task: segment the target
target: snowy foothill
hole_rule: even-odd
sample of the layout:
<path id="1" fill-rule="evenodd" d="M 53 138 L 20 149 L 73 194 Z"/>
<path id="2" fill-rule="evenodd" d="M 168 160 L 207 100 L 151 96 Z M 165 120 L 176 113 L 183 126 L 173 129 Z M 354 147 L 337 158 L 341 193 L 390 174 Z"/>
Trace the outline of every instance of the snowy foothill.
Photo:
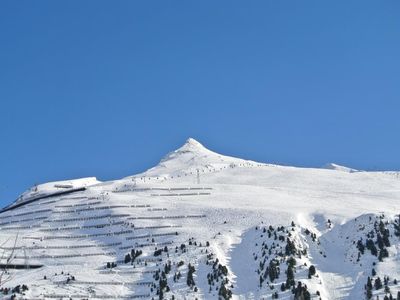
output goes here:
<path id="1" fill-rule="evenodd" d="M 206 148 L 195 139 L 188 139 L 182 147 L 168 154 L 154 167 L 143 173 L 108 182 L 100 182 L 95 177 L 39 184 L 26 191 L 13 203 L 0 213 L 0 247 L 2 272 L 0 284 L 2 298 L 9 299 L 13 294 L 19 299 L 131 299 L 135 298 L 152 299 L 359 299 L 398 297 L 400 274 L 399 254 L 400 244 L 400 180 L 395 172 L 367 172 L 332 164 L 319 168 L 299 168 L 262 163 L 221 155 Z"/>

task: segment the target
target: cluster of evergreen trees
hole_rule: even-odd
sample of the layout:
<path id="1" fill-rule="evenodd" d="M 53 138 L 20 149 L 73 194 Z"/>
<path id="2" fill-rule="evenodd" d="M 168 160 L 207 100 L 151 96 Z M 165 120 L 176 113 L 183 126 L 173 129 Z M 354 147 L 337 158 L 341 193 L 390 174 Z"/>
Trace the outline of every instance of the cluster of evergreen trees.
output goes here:
<path id="1" fill-rule="evenodd" d="M 165 293 L 170 291 L 170 287 L 168 286 L 167 275 L 171 272 L 172 266 L 171 262 L 169 259 L 164 265 L 164 266 L 163 270 L 159 269 L 154 273 L 153 277 L 155 281 L 158 285 L 153 283 L 151 290 L 152 293 L 155 288 L 156 290 L 156 295 L 158 295 L 159 299 L 164 299 L 164 295 Z"/>
<path id="2" fill-rule="evenodd" d="M 114 262 L 107 262 L 106 267 L 110 269 L 117 267 L 117 264 Z"/>
<path id="3" fill-rule="evenodd" d="M 317 235 L 309 230 L 310 229 L 306 228 L 305 231 L 304 231 L 306 235 L 310 235 L 311 238 L 314 243 L 317 239 Z"/>
<path id="4" fill-rule="evenodd" d="M 135 260 L 138 256 L 142 255 L 142 250 L 138 250 L 132 249 L 130 253 L 126 254 L 124 260 L 125 264 L 129 263 L 133 264 Z"/>
<path id="5" fill-rule="evenodd" d="M 168 260 L 163 269 L 159 269 L 154 273 L 153 277 L 155 281 L 152 285 L 151 292 L 155 291 L 159 299 L 165 299 L 165 293 L 170 292 L 170 288 L 168 284 L 168 275 L 171 271 L 172 267 L 171 261 Z M 187 267 L 186 283 L 195 293 L 198 292 L 194 278 L 194 274 L 196 270 L 194 265 L 189 263 Z M 186 253 L 190 250 L 190 246 L 195 246 L 202 247 L 202 243 L 199 243 L 194 240 L 194 238 L 190 238 L 187 244 L 183 243 L 179 246 L 176 246 L 174 251 L 177 255 Z M 173 276 L 173 281 L 178 282 L 182 276 L 181 271 L 177 269 L 185 265 L 185 261 L 181 260 L 176 263 L 176 268 L 175 272 Z M 160 256 L 164 253 L 167 253 L 167 257 L 170 257 L 169 249 L 166 245 L 164 248 L 159 249 L 155 248 L 154 255 L 155 257 Z M 207 242 L 204 244 L 208 247 L 211 243 Z M 171 295 L 171 299 L 175 299 L 175 295 Z M 130 260 L 128 256 L 126 260 Z M 209 251 L 206 249 L 206 254 Z M 132 253 L 130 255 L 132 258 Z M 203 253 L 203 250 L 200 252 Z"/>
<path id="6" fill-rule="evenodd" d="M 286 273 L 286 280 L 280 284 L 280 289 L 282 292 L 289 291 L 293 294 L 294 299 L 299 300 L 307 300 L 311 298 L 311 294 L 308 290 L 306 285 L 300 282 L 296 283 L 295 277 L 296 269 L 296 258 L 301 258 L 302 255 L 307 255 L 307 251 L 298 247 L 293 236 L 293 231 L 295 231 L 296 224 L 292 220 L 291 227 L 286 228 L 282 226 L 275 228 L 271 226 L 263 228 L 261 238 L 266 234 L 268 238 L 274 240 L 268 248 L 267 241 L 263 241 L 261 248 L 261 259 L 259 263 L 259 267 L 257 271 L 259 275 L 259 285 L 261 289 L 265 281 L 271 290 L 275 288 L 273 284 L 280 276 L 282 262 L 286 261 L 287 265 Z M 315 266 L 311 265 L 308 270 L 308 278 L 310 279 L 317 274 Z M 316 234 L 312 233 L 310 230 L 306 229 L 304 234 L 311 236 L 312 240 L 319 243 Z M 275 290 L 272 294 L 272 299 L 279 299 L 279 291 Z M 258 260 L 258 254 L 253 253 L 254 260 Z M 320 295 L 318 291 L 316 295 Z"/>
<path id="7" fill-rule="evenodd" d="M 378 277 L 374 279 L 370 277 L 367 278 L 367 283 L 364 287 L 366 291 L 365 293 L 367 299 L 371 299 L 373 295 L 373 290 L 379 290 L 384 289 L 385 295 L 384 300 L 390 300 L 394 299 L 391 293 L 389 285 L 390 281 L 390 279 L 388 276 L 384 276 L 383 281 L 383 283 L 380 277 L 378 275 Z M 397 292 L 396 300 L 400 300 L 400 291 Z M 397 281 L 395 278 L 393 281 L 393 285 L 397 285 Z M 372 275 L 375 276 L 376 274 L 375 270 L 373 269 Z"/>
<path id="8" fill-rule="evenodd" d="M 11 296 L 11 299 L 16 299 L 16 295 L 15 294 L 21 294 L 28 290 L 29 290 L 28 286 L 24 284 L 20 285 L 18 285 L 11 289 L 12 288 L 8 288 L 4 287 L 0 288 L 0 293 L 4 294 L 2 295 L 7 295 L 11 292 L 12 293 L 14 293 L 14 295 Z"/>
<path id="9" fill-rule="evenodd" d="M 228 268 L 220 263 L 217 257 L 214 261 L 211 260 L 213 255 L 209 254 L 207 257 L 207 261 L 206 264 L 208 265 L 212 264 L 211 272 L 207 274 L 207 278 L 209 286 L 209 292 L 213 291 L 213 286 L 217 286 L 215 288 L 218 292 L 219 298 L 226 300 L 232 298 L 232 291 L 228 288 L 229 282 L 228 277 L 227 279 L 228 273 Z"/>
<path id="10" fill-rule="evenodd" d="M 166 266 L 165 265 L 164 271 L 157 270 L 153 276 L 153 277 L 158 284 L 156 295 L 158 295 L 160 300 L 164 299 L 164 293 L 170 291 L 167 280 L 167 276 L 166 276 L 169 272 L 170 268 L 169 268 Z"/>
<path id="11" fill-rule="evenodd" d="M 309 300 L 311 299 L 311 295 L 308 290 L 307 287 L 307 285 L 303 284 L 300 282 L 299 281 L 297 285 L 292 291 L 294 295 L 294 300 Z"/>
<path id="12" fill-rule="evenodd" d="M 162 249 L 157 249 L 155 250 L 153 255 L 156 257 L 156 256 L 160 256 L 162 253 L 163 252 L 168 253 L 168 247 L 166 246 Z"/>
<path id="13" fill-rule="evenodd" d="M 383 261 L 383 259 L 389 256 L 388 252 L 387 247 L 390 247 L 390 231 L 386 226 L 388 223 L 385 224 L 382 219 L 379 222 L 375 221 L 374 225 L 374 229 L 367 233 L 367 237 L 366 239 L 365 246 L 362 239 L 358 239 L 356 246 L 359 251 L 358 257 L 357 261 L 359 261 L 361 256 L 365 253 L 365 249 L 369 250 L 371 254 L 378 257 L 379 261 Z M 396 223 L 394 223 L 395 227 L 396 229 Z M 400 231 L 399 234 L 400 237 Z"/>
<path id="14" fill-rule="evenodd" d="M 292 258 L 289 258 L 287 262 L 288 266 L 286 273 L 287 277 L 286 282 L 281 284 L 281 290 L 284 291 L 287 289 L 289 289 L 292 287 L 294 287 L 295 283 L 294 271 L 295 271 L 296 262 L 295 258 L 291 257 Z"/>

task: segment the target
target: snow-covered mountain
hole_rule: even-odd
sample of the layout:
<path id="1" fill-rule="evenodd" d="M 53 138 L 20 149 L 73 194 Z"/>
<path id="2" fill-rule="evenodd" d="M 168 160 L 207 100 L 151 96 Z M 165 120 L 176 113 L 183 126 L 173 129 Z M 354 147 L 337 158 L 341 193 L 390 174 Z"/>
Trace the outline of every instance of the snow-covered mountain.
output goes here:
<path id="1" fill-rule="evenodd" d="M 144 173 L 108 182 L 100 182 L 93 178 L 48 183 L 32 187 L 0 213 L 0 248 L 1 260 L 0 287 L 6 299 L 13 294 L 22 299 L 133 299 L 230 299 L 355 299 L 398 297 L 400 274 L 400 221 L 399 217 L 400 181 L 396 172 L 361 172 L 332 164 L 320 169 L 287 167 L 261 163 L 221 155 L 207 149 L 193 139 L 189 139 L 181 148 L 168 154 L 159 164 Z"/>

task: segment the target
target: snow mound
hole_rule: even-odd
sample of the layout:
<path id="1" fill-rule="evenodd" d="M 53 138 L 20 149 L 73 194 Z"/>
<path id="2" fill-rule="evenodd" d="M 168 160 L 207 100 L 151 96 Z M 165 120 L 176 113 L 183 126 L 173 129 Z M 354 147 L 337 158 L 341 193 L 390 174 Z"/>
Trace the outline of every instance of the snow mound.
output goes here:
<path id="1" fill-rule="evenodd" d="M 70 180 L 57 181 L 41 184 L 35 185 L 20 195 L 17 202 L 24 201 L 28 198 L 39 195 L 46 195 L 65 190 L 91 186 L 100 183 L 96 177 L 89 177 L 85 178 L 82 178 Z"/>
<path id="2" fill-rule="evenodd" d="M 321 168 L 332 170 L 346 172 L 351 173 L 358 172 L 358 170 L 344 166 L 342 166 L 337 164 L 331 163 L 329 163 L 325 165 Z"/>

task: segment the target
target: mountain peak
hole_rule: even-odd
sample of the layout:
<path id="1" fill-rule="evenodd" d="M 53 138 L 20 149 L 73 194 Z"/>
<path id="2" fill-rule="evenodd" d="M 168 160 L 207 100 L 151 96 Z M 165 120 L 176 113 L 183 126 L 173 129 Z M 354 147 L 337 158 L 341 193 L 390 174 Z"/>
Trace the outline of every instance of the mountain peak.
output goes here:
<path id="1" fill-rule="evenodd" d="M 186 141 L 185 144 L 200 146 L 202 146 L 202 144 L 193 138 L 189 137 Z"/>
<path id="2" fill-rule="evenodd" d="M 182 161 L 187 161 L 197 159 L 201 157 L 207 157 L 210 155 L 212 156 L 217 154 L 211 151 L 204 147 L 201 143 L 196 140 L 192 138 L 188 138 L 184 144 L 179 148 L 178 149 L 167 154 L 162 160 L 162 162 L 170 161 L 171 160 L 182 159 Z"/>
<path id="3" fill-rule="evenodd" d="M 222 155 L 208 149 L 199 142 L 192 138 L 188 138 L 184 144 L 179 148 L 169 153 L 161 160 L 159 164 L 145 172 L 146 176 L 159 176 L 167 174 L 171 175 L 174 174 L 180 174 L 186 172 L 190 169 L 199 169 L 214 168 L 218 165 L 218 169 L 231 163 L 238 164 L 245 162 L 244 160 Z"/>
<path id="4" fill-rule="evenodd" d="M 203 150 L 207 150 L 202 144 L 193 138 L 189 137 L 191 138 L 188 138 L 183 146 L 176 151 L 186 151 Z"/>

